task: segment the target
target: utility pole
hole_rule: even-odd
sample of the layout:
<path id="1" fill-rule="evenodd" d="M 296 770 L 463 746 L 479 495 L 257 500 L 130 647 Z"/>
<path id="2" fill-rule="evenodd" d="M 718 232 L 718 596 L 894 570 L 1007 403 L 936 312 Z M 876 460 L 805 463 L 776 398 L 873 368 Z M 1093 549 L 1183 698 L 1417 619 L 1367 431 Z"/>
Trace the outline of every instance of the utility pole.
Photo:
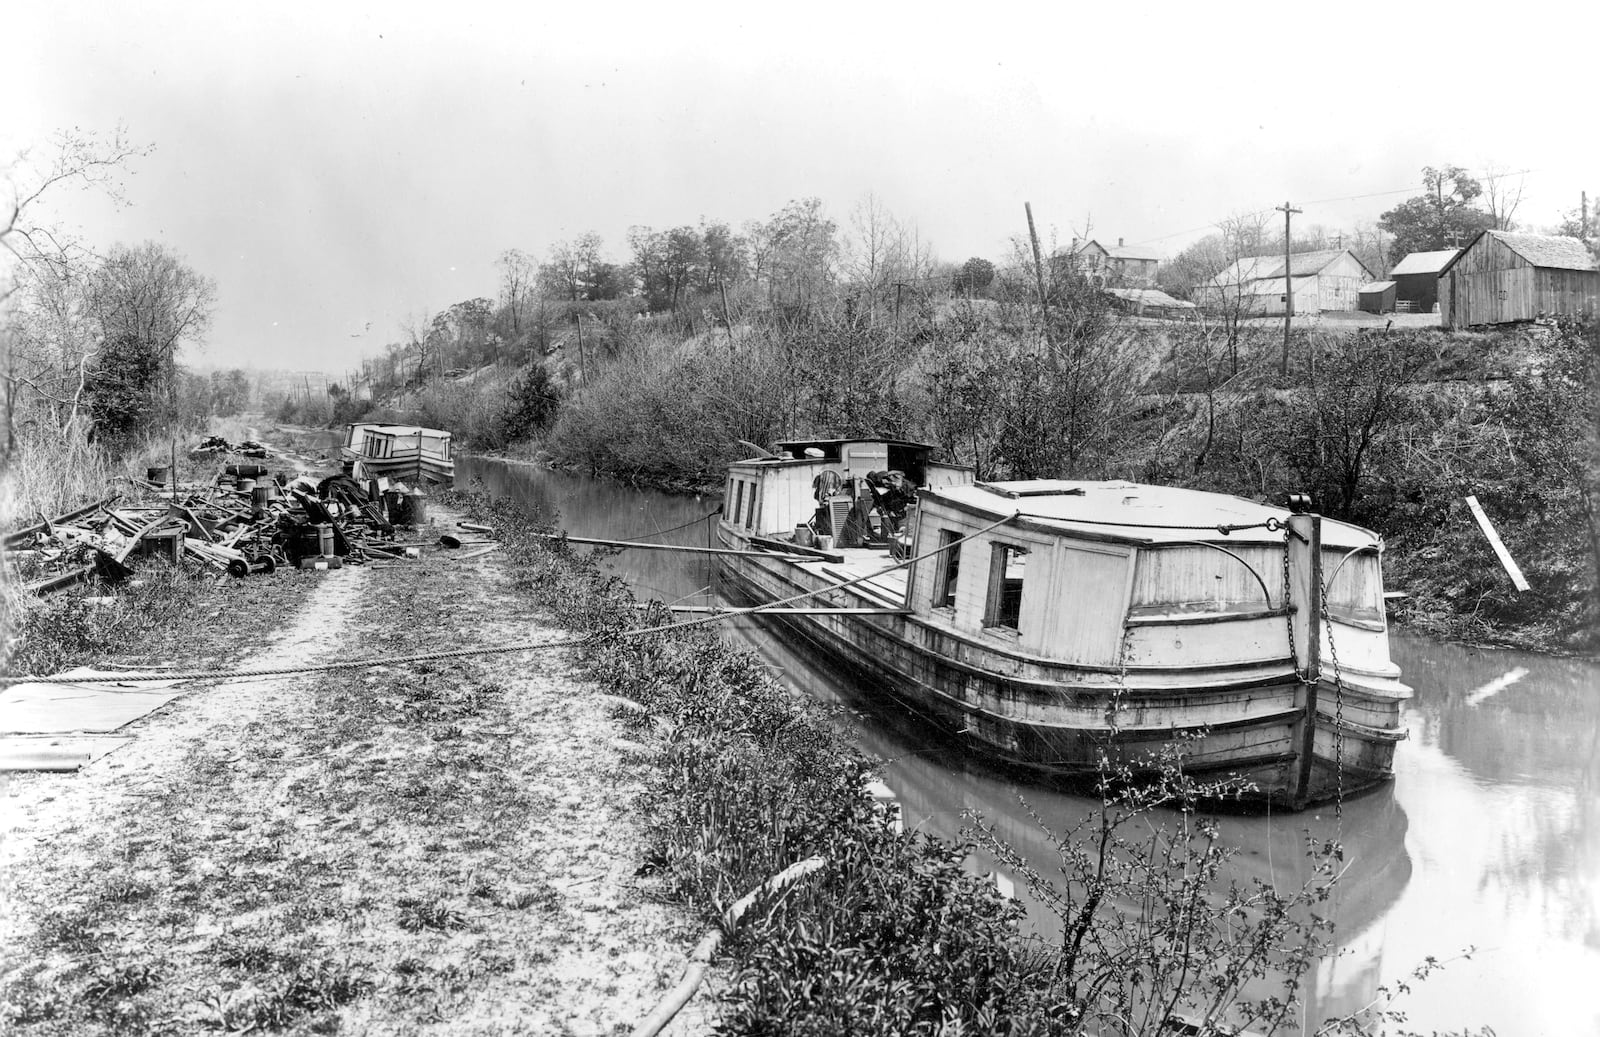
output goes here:
<path id="1" fill-rule="evenodd" d="M 1281 373 L 1287 376 L 1289 367 L 1290 347 L 1290 332 L 1294 306 L 1292 289 L 1291 228 L 1292 215 L 1302 213 L 1301 209 L 1293 208 L 1290 202 L 1286 201 L 1277 211 L 1282 211 L 1285 216 L 1284 271 L 1285 289 L 1284 331 Z"/>
<path id="2" fill-rule="evenodd" d="M 1044 283 L 1041 253 L 1030 202 L 1025 202 L 1025 209 L 1033 255 L 1035 260 L 1035 268 L 1037 289 L 1041 308 L 1041 318 L 1045 333 L 1046 344 L 1049 345 L 1047 301 Z"/>
<path id="3" fill-rule="evenodd" d="M 1587 194 L 1586 190 L 1581 193 L 1581 217 L 1580 222 L 1581 234 L 1586 241 L 1589 233 L 1589 222 L 1588 213 Z"/>

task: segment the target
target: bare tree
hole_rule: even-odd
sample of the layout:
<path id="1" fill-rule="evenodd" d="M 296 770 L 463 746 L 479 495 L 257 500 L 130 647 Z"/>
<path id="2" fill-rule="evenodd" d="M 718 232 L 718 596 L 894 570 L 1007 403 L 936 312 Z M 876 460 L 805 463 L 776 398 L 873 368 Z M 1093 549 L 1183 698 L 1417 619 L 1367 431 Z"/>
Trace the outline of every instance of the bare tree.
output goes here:
<path id="1" fill-rule="evenodd" d="M 1486 166 L 1481 181 L 1483 185 L 1483 199 L 1493 222 L 1493 229 L 1508 231 L 1515 229 L 1514 216 L 1521 203 L 1525 185 L 1525 177 L 1520 173 L 1508 173 L 1491 164 Z"/>
<path id="2" fill-rule="evenodd" d="M 6 425 L 5 458 L 15 449 L 19 409 L 38 405 L 58 434 L 69 440 L 77 434 L 88 369 L 95 352 L 94 336 L 84 322 L 84 278 L 93 257 L 87 250 L 43 221 L 38 214 L 51 193 L 74 186 L 97 190 L 122 203 L 120 178 L 129 160 L 150 153 L 152 146 L 131 143 L 120 125 L 106 136 L 75 129 L 56 133 L 46 148 L 19 153 L 0 179 L 0 367 Z M 21 305 L 12 306 L 21 291 Z"/>
<path id="3" fill-rule="evenodd" d="M 501 301 L 511 319 L 511 331 L 513 338 L 520 337 L 526 309 L 534 289 L 538 266 L 534 259 L 523 251 L 514 248 L 503 251 L 495 263 L 501 271 Z"/>

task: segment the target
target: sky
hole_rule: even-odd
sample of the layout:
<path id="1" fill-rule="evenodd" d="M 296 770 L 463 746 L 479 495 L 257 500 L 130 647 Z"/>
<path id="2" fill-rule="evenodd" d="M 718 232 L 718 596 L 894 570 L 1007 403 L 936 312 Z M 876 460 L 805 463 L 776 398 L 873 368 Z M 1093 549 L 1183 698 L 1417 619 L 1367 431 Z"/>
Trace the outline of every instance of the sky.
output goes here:
<path id="1" fill-rule="evenodd" d="M 218 284 L 217 308 L 205 348 L 185 355 L 192 365 L 343 372 L 401 337 L 401 328 L 459 300 L 497 294 L 496 256 L 513 247 L 543 258 L 554 243 L 595 231 L 613 260 L 625 261 L 627 228 L 766 219 L 792 199 L 816 195 L 840 227 L 870 194 L 947 260 L 1006 257 L 1030 202 L 1042 237 L 1067 242 L 1079 230 L 1172 254 L 1228 217 L 1293 202 L 1306 224 L 1353 230 L 1419 190 L 1423 165 L 1522 172 L 1522 223 L 1550 226 L 1600 184 L 1593 85 L 1585 56 L 1600 38 L 1600 5 L 1522 3 L 1482 14 L 1478 5 L 1078 4 L 566 4 L 312 4 L 84 3 L 9 4 L 0 70 L 0 173 L 24 186 L 57 130 L 126 134 L 155 150 L 128 163 L 120 207 L 103 193 L 62 188 L 47 194 L 34 218 L 75 233 L 92 246 L 160 241 Z"/>

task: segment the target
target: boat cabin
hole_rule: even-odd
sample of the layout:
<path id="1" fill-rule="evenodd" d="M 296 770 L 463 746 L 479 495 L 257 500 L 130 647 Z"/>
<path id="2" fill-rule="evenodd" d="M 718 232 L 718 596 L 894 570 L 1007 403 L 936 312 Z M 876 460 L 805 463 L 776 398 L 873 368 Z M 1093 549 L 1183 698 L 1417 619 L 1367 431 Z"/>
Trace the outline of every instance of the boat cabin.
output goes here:
<path id="1" fill-rule="evenodd" d="M 454 468 L 450 432 L 424 427 L 367 422 L 350 424 L 347 428 L 345 443 L 340 453 L 344 459 L 353 463 L 357 478 L 389 477 L 412 481 L 449 484 L 453 479 Z"/>
<path id="2" fill-rule="evenodd" d="M 1208 665 L 1282 655 L 1285 623 L 1283 522 L 1287 512 L 1228 495 L 1129 483 L 1034 480 L 951 487 L 921 497 L 913 554 L 929 556 L 914 566 L 905 602 L 914 614 L 955 635 L 1012 646 L 1020 655 L 1044 661 L 1104 668 L 1132 662 Z M 1378 538 L 1363 528 L 1323 519 L 1321 550 L 1327 620 L 1342 627 L 1338 651 L 1349 664 L 1388 667 Z M 1220 527 L 1253 526 L 1223 533 Z"/>
<path id="3" fill-rule="evenodd" d="M 908 530 L 922 489 L 963 485 L 973 481 L 970 467 L 931 461 L 932 445 L 894 440 L 809 439 L 779 442 L 771 455 L 730 464 L 725 493 L 723 521 L 746 536 L 781 536 L 806 546 L 853 547 L 889 543 Z"/>
<path id="4" fill-rule="evenodd" d="M 346 445 L 366 459 L 383 460 L 411 457 L 424 457 L 443 462 L 451 461 L 451 436 L 449 432 L 429 428 L 369 423 L 356 423 L 349 427 Z"/>

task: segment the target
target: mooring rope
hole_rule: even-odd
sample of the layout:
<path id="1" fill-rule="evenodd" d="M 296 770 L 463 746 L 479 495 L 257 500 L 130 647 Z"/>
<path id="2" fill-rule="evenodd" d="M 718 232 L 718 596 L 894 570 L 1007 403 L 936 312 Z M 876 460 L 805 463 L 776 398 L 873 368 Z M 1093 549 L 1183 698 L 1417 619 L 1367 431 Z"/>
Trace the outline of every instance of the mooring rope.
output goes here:
<path id="1" fill-rule="evenodd" d="M 669 528 L 652 532 L 634 537 L 622 538 L 623 542 L 634 543 L 643 542 L 643 538 L 648 537 L 666 535 L 703 522 L 722 512 L 722 505 L 718 507 L 705 515 Z"/>
<path id="2" fill-rule="evenodd" d="M 1234 524 L 1190 525 L 1163 523 L 1144 523 L 1122 522 L 1018 511 L 1017 517 L 1034 518 L 1067 523 L 1139 529 L 1191 531 L 1216 531 L 1225 536 L 1235 532 L 1259 528 L 1274 532 L 1286 527 L 1282 521 L 1275 517 L 1270 517 L 1263 522 Z"/>
<path id="3" fill-rule="evenodd" d="M 448 659 L 573 647 L 595 640 L 601 635 L 590 634 L 565 640 L 455 649 L 404 656 L 391 656 L 287 667 L 258 668 L 249 670 L 167 671 L 156 673 L 111 673 L 80 677 L 54 676 L 0 676 L 0 686 L 23 684 L 145 683 L 167 681 L 244 679 L 403 665 Z M 691 620 L 623 631 L 617 636 L 630 638 L 683 630 L 761 612 L 845 588 L 877 578 L 947 551 L 961 543 L 986 533 L 1012 520 L 1016 516 L 1009 516 L 932 550 L 849 580 L 762 604 L 714 613 Z M 773 553 L 774 558 L 793 557 Z"/>

